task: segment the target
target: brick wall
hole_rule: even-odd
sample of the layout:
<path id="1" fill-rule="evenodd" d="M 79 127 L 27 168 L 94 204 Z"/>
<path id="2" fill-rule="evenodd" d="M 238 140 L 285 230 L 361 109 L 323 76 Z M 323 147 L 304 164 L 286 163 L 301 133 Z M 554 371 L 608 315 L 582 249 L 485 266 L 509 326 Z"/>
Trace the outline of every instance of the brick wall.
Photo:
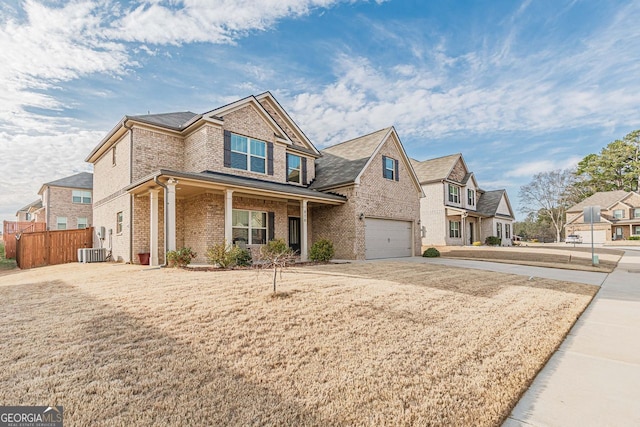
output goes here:
<path id="1" fill-rule="evenodd" d="M 93 220 L 92 204 L 73 203 L 72 198 L 72 193 L 74 189 L 63 187 L 48 186 L 48 197 L 48 213 L 49 223 L 47 224 L 50 230 L 57 230 L 57 217 L 67 217 L 66 229 L 76 229 L 78 225 L 77 220 L 80 217 L 86 218 L 88 227 L 92 226 Z M 76 189 L 83 191 L 92 191 L 84 189 Z"/>
<path id="2" fill-rule="evenodd" d="M 264 99 L 259 102 L 265 109 L 274 119 L 279 126 L 284 130 L 288 137 L 292 140 L 295 145 L 305 146 L 297 135 L 293 128 L 289 126 L 286 120 L 278 114 L 276 106 L 268 99 Z"/>
<path id="3" fill-rule="evenodd" d="M 182 137 L 176 136 L 161 132 L 134 127 L 133 174 L 133 182 L 134 182 L 162 168 L 180 171 L 184 169 L 184 142 Z"/>
<path id="4" fill-rule="evenodd" d="M 373 159 L 368 167 L 361 176 L 360 184 L 343 187 L 332 191 L 347 197 L 349 202 L 340 206 L 314 208 L 313 213 L 313 233 L 316 238 L 326 237 L 333 241 L 336 252 L 336 258 L 355 259 L 365 259 L 365 221 L 357 219 L 362 212 L 365 217 L 412 221 L 414 225 L 414 254 L 418 256 L 421 246 L 418 222 L 420 218 L 420 192 L 412 178 L 410 171 L 402 161 L 401 153 L 395 144 L 389 138 Z M 399 160 L 399 181 L 385 179 L 382 174 L 382 155 Z"/>

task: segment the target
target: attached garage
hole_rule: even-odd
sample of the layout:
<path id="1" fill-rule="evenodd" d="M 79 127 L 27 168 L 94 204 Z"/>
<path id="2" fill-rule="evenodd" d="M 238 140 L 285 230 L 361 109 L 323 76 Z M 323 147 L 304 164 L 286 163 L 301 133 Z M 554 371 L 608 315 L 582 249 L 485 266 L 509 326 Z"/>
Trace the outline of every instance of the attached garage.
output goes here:
<path id="1" fill-rule="evenodd" d="M 596 244 L 602 244 L 606 242 L 606 238 L 607 232 L 606 230 L 593 230 L 593 242 Z M 573 233 L 582 237 L 582 243 L 591 243 L 591 230 L 583 230 L 581 231 L 576 231 Z"/>
<path id="2" fill-rule="evenodd" d="M 383 219 L 365 218 L 365 259 L 371 259 L 405 257 L 412 257 L 412 223 L 409 221 L 403 221 Z"/>

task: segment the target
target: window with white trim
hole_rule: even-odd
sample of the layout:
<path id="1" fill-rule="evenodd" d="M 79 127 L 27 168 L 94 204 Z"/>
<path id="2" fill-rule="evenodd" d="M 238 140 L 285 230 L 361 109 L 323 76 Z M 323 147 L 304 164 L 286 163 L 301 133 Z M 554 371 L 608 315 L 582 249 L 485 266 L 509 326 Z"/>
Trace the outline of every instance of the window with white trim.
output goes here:
<path id="1" fill-rule="evenodd" d="M 67 218 L 65 217 L 57 217 L 57 221 L 56 224 L 57 230 L 66 230 L 67 228 Z"/>
<path id="2" fill-rule="evenodd" d="M 72 201 L 73 203 L 82 204 L 91 204 L 92 202 L 92 198 L 91 191 L 76 190 L 72 190 Z"/>
<path id="3" fill-rule="evenodd" d="M 458 221 L 449 221 L 449 230 L 450 238 L 459 238 L 460 236 L 460 224 L 462 224 Z"/>
<path id="4" fill-rule="evenodd" d="M 266 142 L 234 134 L 231 134 L 231 167 L 234 168 L 265 174 L 266 172 Z"/>
<path id="5" fill-rule="evenodd" d="M 301 157 L 296 155 L 291 154 L 287 154 L 287 164 L 288 168 L 287 173 L 287 182 L 301 183 Z"/>
<path id="6" fill-rule="evenodd" d="M 116 214 L 116 234 L 121 234 L 123 230 L 123 212 L 121 211 Z"/>
<path id="7" fill-rule="evenodd" d="M 613 211 L 613 215 L 615 219 L 620 219 L 624 218 L 624 212 L 622 209 L 618 209 Z"/>
<path id="8" fill-rule="evenodd" d="M 511 225 L 509 224 L 505 224 L 505 238 L 510 239 L 511 237 Z"/>
<path id="9" fill-rule="evenodd" d="M 467 193 L 468 199 L 467 203 L 469 207 L 470 206 L 475 206 L 475 191 L 472 189 L 468 189 Z"/>
<path id="10" fill-rule="evenodd" d="M 234 209 L 232 212 L 232 235 L 233 243 L 243 242 L 247 244 L 267 244 L 267 223 L 268 219 L 267 212 L 243 210 L 238 210 Z"/>
<path id="11" fill-rule="evenodd" d="M 637 225 L 633 227 L 633 234 L 636 235 L 640 235 L 640 225 Z"/>
<path id="12" fill-rule="evenodd" d="M 449 194 L 448 201 L 454 203 L 460 203 L 460 188 L 457 186 L 450 184 L 448 186 Z"/>
<path id="13" fill-rule="evenodd" d="M 88 226 L 88 219 L 85 217 L 78 217 L 77 220 L 77 228 L 80 229 L 86 229 Z"/>
<path id="14" fill-rule="evenodd" d="M 640 218 L 640 208 L 635 208 L 634 211 L 634 218 Z"/>
<path id="15" fill-rule="evenodd" d="M 498 238 L 502 238 L 502 223 L 498 222 L 496 228 L 497 234 L 496 234 Z"/>

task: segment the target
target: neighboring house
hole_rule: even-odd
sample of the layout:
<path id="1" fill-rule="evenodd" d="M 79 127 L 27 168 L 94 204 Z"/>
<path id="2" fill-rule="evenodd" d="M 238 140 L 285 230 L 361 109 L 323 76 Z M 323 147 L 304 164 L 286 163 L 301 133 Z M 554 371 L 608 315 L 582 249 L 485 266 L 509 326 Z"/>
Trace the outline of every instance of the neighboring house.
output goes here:
<path id="1" fill-rule="evenodd" d="M 640 235 L 640 194 L 632 191 L 615 190 L 617 191 L 598 192 L 568 209 L 566 213 L 566 220 L 565 229 L 566 235 L 575 234 L 581 236 L 583 243 L 591 243 L 591 223 L 585 223 L 583 213 L 585 207 L 599 206 L 601 214 L 601 221 L 593 224 L 593 243 L 603 243 L 614 240 L 624 240 L 633 235 Z"/>
<path id="2" fill-rule="evenodd" d="M 30 210 L 35 222 L 46 222 L 47 230 L 81 229 L 92 226 L 92 204 L 93 174 L 84 172 L 43 184 L 38 193 L 41 197 L 41 206 L 34 205 Z"/>
<path id="3" fill-rule="evenodd" d="M 203 114 L 186 112 L 124 117 L 85 159 L 94 165 L 94 220 L 100 244 L 111 248 L 114 259 L 137 263 L 136 254 L 150 252 L 150 264 L 155 265 L 163 262 L 166 251 L 188 246 L 198 254 L 195 262 L 206 263 L 206 249 L 221 242 L 236 243 L 254 249 L 274 238 L 282 238 L 306 260 L 310 244 L 320 238 L 329 238 L 335 243 L 337 257 L 355 259 L 366 258 L 367 237 L 364 228 L 367 218 L 405 220 L 417 232 L 420 187 L 393 128 L 379 132 L 367 146 L 358 156 L 359 171 L 355 173 L 351 157 L 340 160 L 340 155 L 321 154 L 270 93 L 248 97 Z M 345 164 L 339 184 L 323 175 L 332 173 L 342 160 Z M 394 161 L 394 171 L 390 178 L 384 178 L 381 165 L 387 158 Z M 343 239 L 345 227 L 355 240 Z M 395 254 L 391 241 L 383 240 L 390 249 L 390 255 Z M 411 252 L 402 255 L 412 255 L 420 248 L 412 248 Z M 405 191 L 403 201 L 399 201 L 400 191 Z"/>
<path id="4" fill-rule="evenodd" d="M 44 215 L 38 215 L 39 212 L 41 212 L 43 207 L 41 198 L 35 201 L 18 210 L 16 213 L 16 222 L 45 222 Z"/>
<path id="5" fill-rule="evenodd" d="M 412 160 L 412 164 L 420 181 L 425 197 L 421 199 L 421 229 L 423 246 L 468 245 L 476 241 L 484 242 L 487 236 L 501 237 L 503 246 L 512 245 L 513 227 L 515 217 L 505 190 L 485 191 L 480 188 L 473 173 L 469 171 L 461 153 L 452 155 L 423 161 Z"/>

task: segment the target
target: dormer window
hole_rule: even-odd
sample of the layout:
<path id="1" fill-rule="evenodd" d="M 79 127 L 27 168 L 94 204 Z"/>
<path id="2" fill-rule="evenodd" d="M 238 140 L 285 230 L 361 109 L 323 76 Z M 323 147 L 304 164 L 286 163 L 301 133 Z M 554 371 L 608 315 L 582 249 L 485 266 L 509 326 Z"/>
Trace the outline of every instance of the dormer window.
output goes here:
<path id="1" fill-rule="evenodd" d="M 301 160 L 300 156 L 295 155 L 291 154 L 287 154 L 287 181 L 295 183 L 301 183 L 301 176 L 302 178 L 301 169 Z"/>
<path id="2" fill-rule="evenodd" d="M 460 203 L 460 188 L 457 186 L 450 184 L 448 186 L 449 194 L 448 201 L 452 203 Z"/>
<path id="3" fill-rule="evenodd" d="M 467 193 L 468 197 L 468 201 L 467 202 L 468 206 L 474 206 L 475 204 L 475 191 L 471 189 L 468 189 Z"/>
<path id="4" fill-rule="evenodd" d="M 615 219 L 620 219 L 624 218 L 624 212 L 622 209 L 618 209 L 613 211 L 613 215 Z"/>

